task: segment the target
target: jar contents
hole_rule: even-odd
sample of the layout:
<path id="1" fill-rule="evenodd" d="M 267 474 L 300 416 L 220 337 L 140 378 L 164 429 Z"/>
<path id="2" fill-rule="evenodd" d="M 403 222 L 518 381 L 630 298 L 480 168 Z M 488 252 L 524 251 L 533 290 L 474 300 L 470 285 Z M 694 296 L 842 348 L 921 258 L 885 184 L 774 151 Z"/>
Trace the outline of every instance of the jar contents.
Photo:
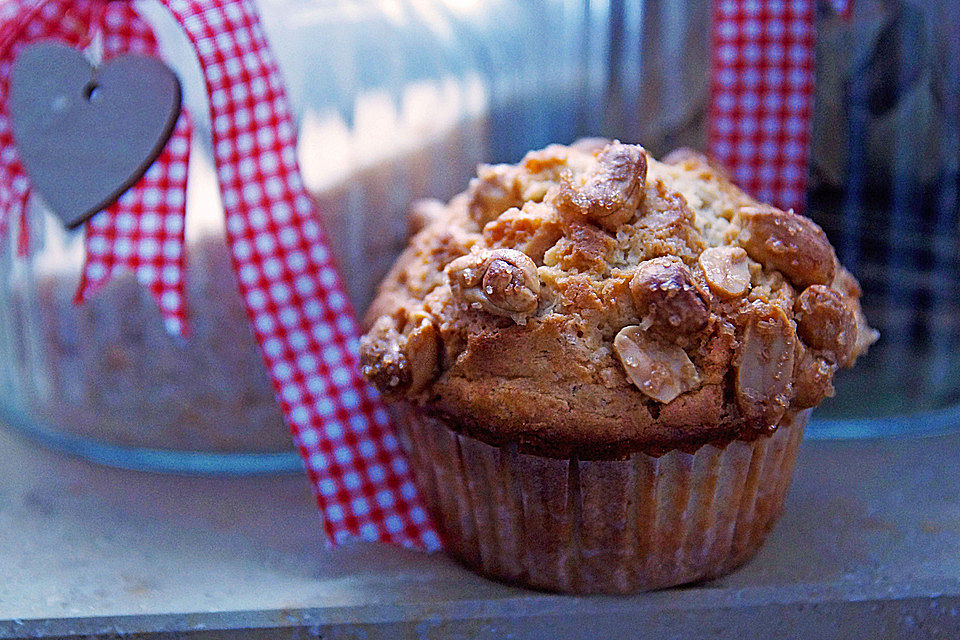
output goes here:
<path id="1" fill-rule="evenodd" d="M 48 232 L 45 245 L 34 257 L 28 277 L 13 278 L 10 290 L 0 293 L 0 326 L 5 333 L 0 356 L 0 382 L 5 404 L 10 403 L 29 420 L 54 427 L 57 431 L 122 446 L 208 452 L 274 452 L 292 448 L 238 293 L 226 243 L 212 233 L 188 243 L 187 292 L 190 316 L 190 334 L 185 339 L 167 334 L 155 301 L 130 273 L 117 277 L 82 304 L 73 304 L 79 271 L 43 269 L 42 255 L 53 243 Z M 10 269 L 10 256 L 4 256 L 1 272 Z M 70 237 L 69 244 L 80 243 L 80 237 Z"/>

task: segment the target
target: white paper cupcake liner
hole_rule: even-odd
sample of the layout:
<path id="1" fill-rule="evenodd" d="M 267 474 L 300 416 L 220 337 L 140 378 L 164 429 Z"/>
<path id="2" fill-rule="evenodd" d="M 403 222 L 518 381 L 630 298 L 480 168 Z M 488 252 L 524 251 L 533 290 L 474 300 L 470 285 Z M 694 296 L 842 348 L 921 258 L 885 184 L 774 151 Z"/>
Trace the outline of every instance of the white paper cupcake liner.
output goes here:
<path id="1" fill-rule="evenodd" d="M 450 553 L 472 568 L 499 579 L 548 590 L 579 593 L 628 593 L 676 585 L 723 575 L 747 560 L 757 551 L 779 517 L 809 411 L 785 417 L 774 434 L 750 442 L 734 441 L 722 447 L 705 445 L 692 454 L 675 450 L 656 458 L 639 452 L 621 461 L 589 461 L 519 454 L 515 445 L 492 446 L 454 431 L 437 419 L 411 410 L 401 419 L 402 433 L 410 449 L 417 479 Z"/>

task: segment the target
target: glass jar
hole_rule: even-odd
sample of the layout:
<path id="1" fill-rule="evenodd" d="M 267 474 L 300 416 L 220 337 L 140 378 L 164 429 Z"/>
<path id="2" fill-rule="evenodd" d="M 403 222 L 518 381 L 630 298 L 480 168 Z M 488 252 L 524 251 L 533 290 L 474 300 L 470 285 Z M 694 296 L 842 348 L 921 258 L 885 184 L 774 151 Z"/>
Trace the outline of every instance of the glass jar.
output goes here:
<path id="1" fill-rule="evenodd" d="M 66 231 L 53 217 L 36 205 L 29 211 L 31 247 L 28 257 L 17 257 L 10 237 L 0 261 L 0 420 L 46 443 L 115 466 L 185 472 L 237 473 L 294 470 L 300 467 L 264 369 L 236 286 L 222 229 L 211 215 L 191 215 L 187 230 L 190 335 L 184 339 L 167 334 L 156 302 L 131 274 L 121 275 L 80 305 L 73 302 L 82 265 L 83 235 Z"/>
<path id="2" fill-rule="evenodd" d="M 863 307 L 882 338 L 855 367 L 836 379 L 837 395 L 818 410 L 817 433 L 828 435 L 878 435 L 931 432 L 960 426 L 960 150 L 960 2 L 939 3 L 883 2 L 855 3 L 852 19 L 822 19 L 818 35 L 818 76 L 809 200 L 811 216 L 821 224 L 835 245 L 839 259 L 853 268 L 864 290 Z"/>
<path id="3" fill-rule="evenodd" d="M 159 5 L 146 2 L 137 4 L 157 32 L 167 59 L 179 76 L 197 131 L 191 155 L 186 223 L 187 283 L 190 335 L 183 339 L 166 334 L 156 304 L 131 274 L 117 278 L 81 305 L 72 304 L 83 262 L 83 232 L 66 232 L 35 198 L 28 213 L 31 241 L 29 256 L 16 256 L 14 227 L 0 246 L 0 421 L 50 445 L 114 466 L 183 473 L 261 473 L 302 469 L 276 402 L 239 295 L 224 236 L 223 214 L 210 157 L 209 119 L 201 74 L 184 35 Z M 316 200 L 355 307 L 362 311 L 406 239 L 406 212 L 413 199 L 428 196 L 448 198 L 460 190 L 487 154 L 484 147 L 490 95 L 479 57 L 479 41 L 471 49 L 454 10 L 437 3 L 323 2 L 286 1 L 261 4 L 264 27 L 280 65 L 300 125 L 299 152 L 304 179 Z"/>

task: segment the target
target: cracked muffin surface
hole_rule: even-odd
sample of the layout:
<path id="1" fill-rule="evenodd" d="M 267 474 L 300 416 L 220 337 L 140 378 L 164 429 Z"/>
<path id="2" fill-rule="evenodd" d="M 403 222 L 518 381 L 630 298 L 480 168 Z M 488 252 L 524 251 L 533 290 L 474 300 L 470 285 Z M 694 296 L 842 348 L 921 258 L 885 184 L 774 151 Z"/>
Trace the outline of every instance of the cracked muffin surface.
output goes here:
<path id="1" fill-rule="evenodd" d="M 877 337 L 861 313 L 857 280 L 839 264 L 823 231 L 806 217 L 757 202 L 734 185 L 722 170 L 696 151 L 677 150 L 658 162 L 640 146 L 593 139 L 531 152 L 517 165 L 483 165 L 467 190 L 447 203 L 422 202 L 411 215 L 418 230 L 382 285 L 367 314 L 361 348 L 362 372 L 390 399 L 404 399 L 489 444 L 517 443 L 520 451 L 558 457 L 576 455 L 586 459 L 619 458 L 636 451 L 658 453 L 768 434 L 786 413 L 810 408 L 832 393 L 832 376 L 838 367 L 851 365 Z"/>

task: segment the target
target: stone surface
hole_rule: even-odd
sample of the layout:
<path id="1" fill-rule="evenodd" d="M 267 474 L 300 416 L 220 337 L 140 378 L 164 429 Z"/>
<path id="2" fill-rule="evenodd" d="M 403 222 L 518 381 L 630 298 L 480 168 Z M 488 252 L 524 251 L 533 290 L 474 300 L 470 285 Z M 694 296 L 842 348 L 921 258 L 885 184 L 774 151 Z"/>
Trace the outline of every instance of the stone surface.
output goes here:
<path id="1" fill-rule="evenodd" d="M 0 637 L 61 637 L 71 635 L 196 638 L 478 638 L 629 637 L 644 632 L 654 637 L 914 638 L 960 637 L 960 434 L 926 438 L 845 441 L 809 441 L 804 444 L 783 518 L 756 559 L 734 574 L 710 583 L 629 597 L 571 597 L 537 593 L 495 583 L 466 571 L 443 555 L 430 556 L 361 542 L 332 551 L 324 550 L 306 478 L 296 475 L 262 478 L 193 478 L 151 475 L 103 468 L 44 450 L 0 428 Z"/>

